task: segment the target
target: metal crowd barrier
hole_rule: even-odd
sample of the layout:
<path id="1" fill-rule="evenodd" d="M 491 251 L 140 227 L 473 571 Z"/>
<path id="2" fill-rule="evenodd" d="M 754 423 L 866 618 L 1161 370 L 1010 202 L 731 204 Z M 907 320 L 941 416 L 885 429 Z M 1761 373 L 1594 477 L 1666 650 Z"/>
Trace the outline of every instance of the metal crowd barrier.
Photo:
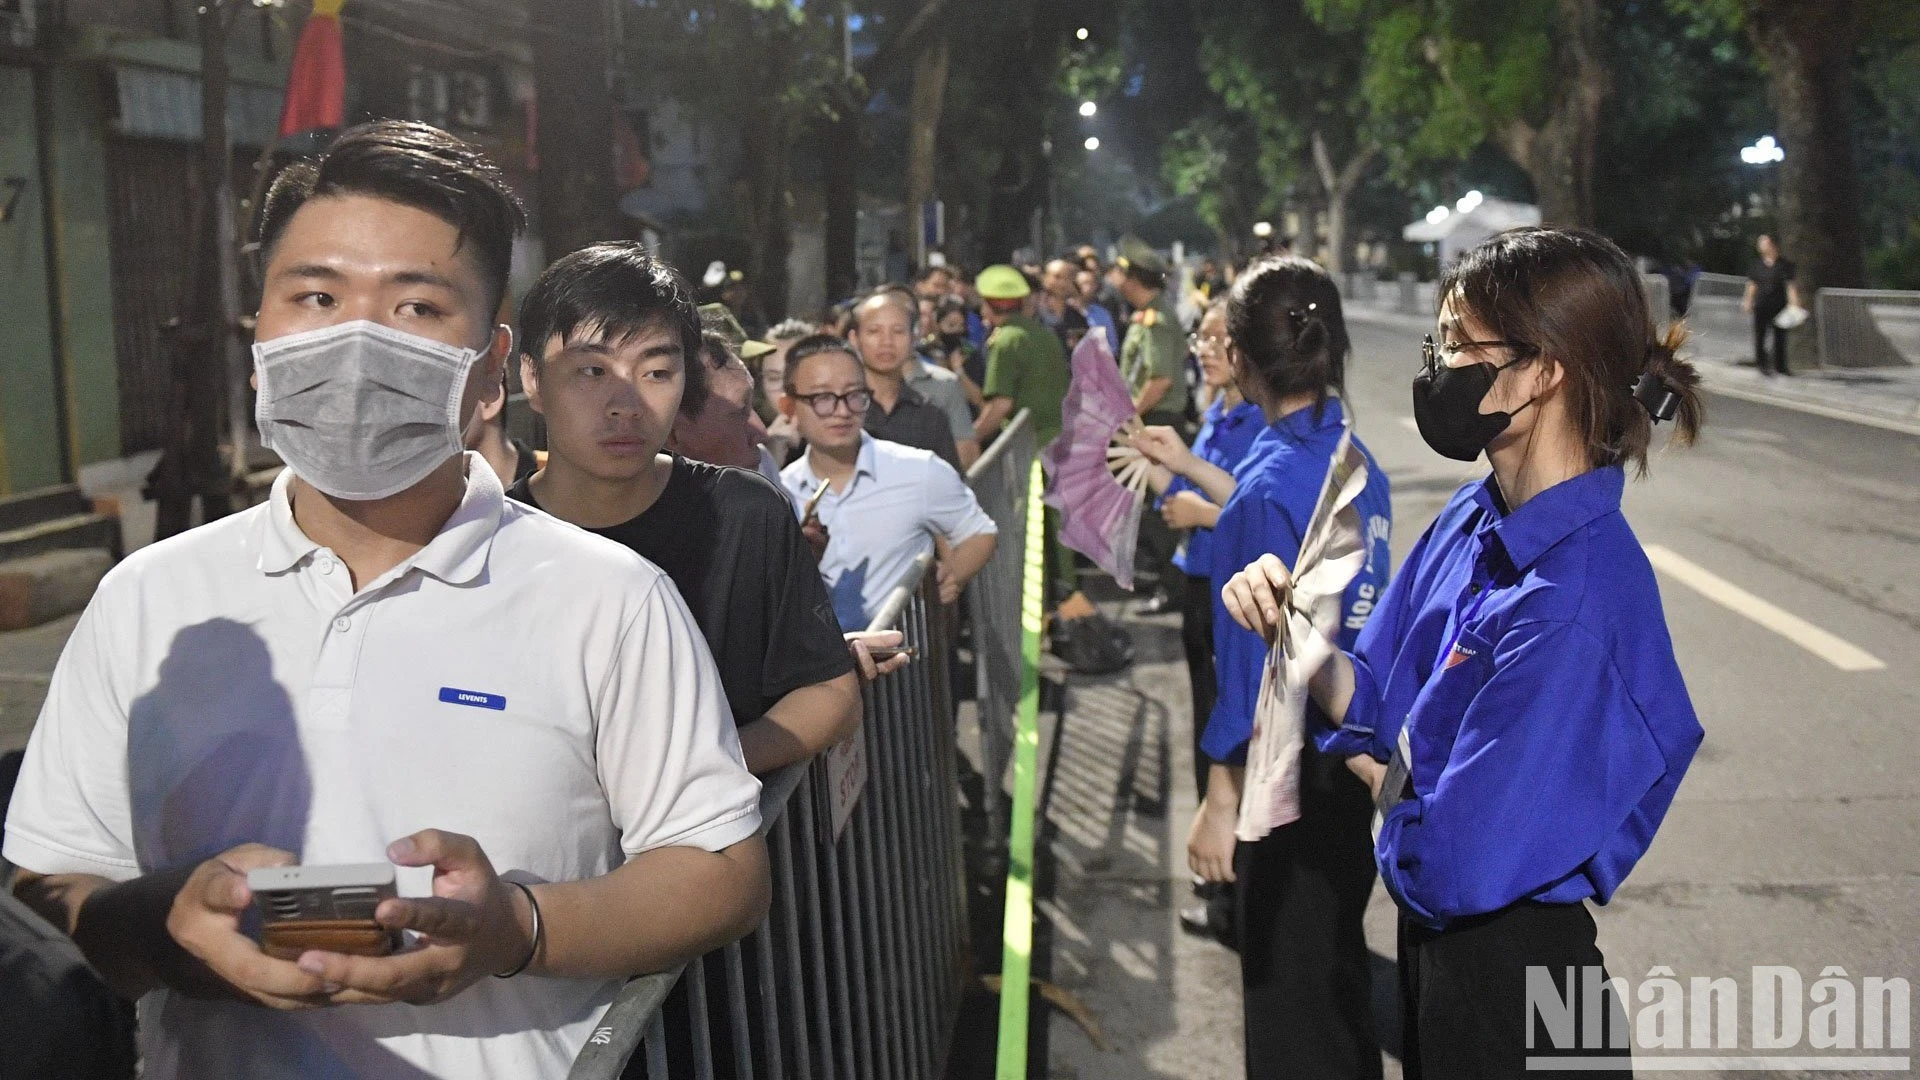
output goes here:
<path id="1" fill-rule="evenodd" d="M 1349 303 L 1373 303 L 1381 288 L 1377 271 L 1372 269 L 1347 270 L 1344 275 L 1344 291 L 1343 300 Z"/>
<path id="2" fill-rule="evenodd" d="M 1641 274 L 1643 286 L 1647 296 L 1649 314 L 1657 330 L 1663 333 L 1672 320 L 1671 301 L 1671 283 L 1663 274 Z"/>
<path id="3" fill-rule="evenodd" d="M 1003 842 L 1008 826 L 999 797 L 1013 752 L 1014 712 L 1020 695 L 1022 575 L 1025 548 L 1026 514 L 1032 463 L 1037 452 L 1032 416 L 1023 409 L 968 472 L 968 481 L 984 510 L 1001 529 L 993 557 L 968 589 L 976 676 L 976 698 L 984 795 L 990 837 Z"/>
<path id="4" fill-rule="evenodd" d="M 1727 360 L 1742 359 L 1751 360 L 1753 355 L 1752 318 L 1739 307 L 1747 281 L 1743 276 L 1701 273 L 1695 282 L 1686 319 L 1693 351 L 1704 357 Z"/>
<path id="5" fill-rule="evenodd" d="M 907 667 L 866 687 L 863 725 L 857 735 L 822 756 L 764 778 L 761 809 L 774 886 L 770 915 L 754 933 L 682 969 L 638 978 L 624 986 L 570 1070 L 571 1080 L 618 1080 L 635 1053 L 644 1053 L 649 1080 L 671 1080 L 668 1044 L 690 1048 L 693 1080 L 713 1080 L 718 1059 L 740 1080 L 932 1080 L 944 1072 L 962 992 L 967 930 L 950 663 L 952 644 L 929 553 L 876 612 L 869 629 L 900 629 L 916 657 Z M 996 554 L 971 586 L 983 737 L 1005 773 L 1020 675 L 1019 598 L 1027 480 L 1034 454 L 1031 419 L 1023 412 L 968 474 L 978 497 L 1000 528 Z M 669 1032 L 661 1006 L 683 976 L 689 988 L 684 1030 Z"/>
<path id="6" fill-rule="evenodd" d="M 1901 367 L 1920 362 L 1920 292 L 1826 288 L 1818 290 L 1815 300 L 1819 352 L 1822 364 L 1837 367 Z"/>

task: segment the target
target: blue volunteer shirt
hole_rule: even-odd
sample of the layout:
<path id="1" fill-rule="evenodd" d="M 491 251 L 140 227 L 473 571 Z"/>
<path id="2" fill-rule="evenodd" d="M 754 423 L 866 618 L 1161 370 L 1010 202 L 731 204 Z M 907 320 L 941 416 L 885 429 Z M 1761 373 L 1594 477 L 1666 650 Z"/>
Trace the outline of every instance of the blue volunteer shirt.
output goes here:
<path id="1" fill-rule="evenodd" d="M 1620 509 L 1625 473 L 1608 466 L 1557 484 L 1508 513 L 1491 478 L 1462 487 L 1416 546 L 1352 651 L 1356 691 L 1342 729 L 1316 737 L 1323 750 L 1388 757 L 1405 728 L 1412 796 L 1386 812 L 1375 849 L 1383 883 L 1405 913 L 1432 928 L 1528 899 L 1547 903 L 1606 902 L 1647 849 L 1703 736 L 1673 654 L 1654 574 Z"/>
<path id="2" fill-rule="evenodd" d="M 1090 328 L 1099 328 L 1104 330 L 1110 348 L 1117 348 L 1122 338 L 1111 314 L 1104 306 L 1097 303 L 1088 303 L 1085 308 L 1085 314 Z"/>
<path id="3" fill-rule="evenodd" d="M 1293 566 L 1341 434 L 1344 415 L 1341 400 L 1330 397 L 1317 419 L 1312 408 L 1296 411 L 1262 428 L 1234 473 L 1238 485 L 1221 514 L 1213 536 L 1210 578 L 1220 584 L 1268 552 Z M 1252 730 L 1254 710 L 1269 648 L 1259 636 L 1239 626 L 1227 615 L 1216 588 L 1212 598 L 1218 698 L 1202 738 L 1202 750 L 1212 761 L 1242 765 Z M 1388 479 L 1356 436 L 1354 444 L 1367 459 L 1369 478 L 1355 504 L 1367 538 L 1367 563 L 1348 586 L 1337 645 L 1348 650 L 1386 585 L 1391 556 L 1389 543 L 1391 514 Z"/>
<path id="4" fill-rule="evenodd" d="M 1226 410 L 1224 398 L 1216 399 L 1205 412 L 1203 425 L 1192 445 L 1192 453 L 1231 474 L 1245 457 L 1255 439 L 1266 427 L 1261 409 L 1256 405 L 1244 401 L 1231 410 Z M 1212 573 L 1212 529 L 1194 527 L 1173 560 L 1174 565 L 1189 575 L 1202 576 Z M 1157 505 L 1164 505 L 1166 499 L 1181 491 L 1194 491 L 1205 497 L 1205 493 L 1186 477 L 1176 475 Z"/>

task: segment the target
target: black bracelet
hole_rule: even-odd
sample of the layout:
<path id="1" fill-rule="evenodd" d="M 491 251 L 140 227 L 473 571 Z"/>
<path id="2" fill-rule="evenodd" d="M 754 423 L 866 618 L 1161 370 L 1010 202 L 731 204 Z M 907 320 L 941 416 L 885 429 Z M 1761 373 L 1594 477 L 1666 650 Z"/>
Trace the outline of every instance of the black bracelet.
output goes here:
<path id="1" fill-rule="evenodd" d="M 529 886 L 518 881 L 509 880 L 504 883 L 520 889 L 527 897 L 532 913 L 531 941 L 529 953 L 521 963 L 508 972 L 496 973 L 493 977 L 501 979 L 509 979 L 522 973 L 530 967 L 540 950 L 542 930 L 542 918 L 537 899 Z"/>

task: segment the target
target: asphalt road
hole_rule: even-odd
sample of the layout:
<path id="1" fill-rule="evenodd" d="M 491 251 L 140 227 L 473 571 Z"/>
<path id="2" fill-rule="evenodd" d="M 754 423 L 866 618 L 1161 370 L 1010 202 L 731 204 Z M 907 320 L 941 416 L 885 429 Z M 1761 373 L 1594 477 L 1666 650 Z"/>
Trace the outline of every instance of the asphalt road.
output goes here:
<path id="1" fill-rule="evenodd" d="M 1637 987 L 1659 965 L 1679 978 L 1732 976 L 1741 987 L 1742 1047 L 1748 1047 L 1749 970 L 1758 964 L 1796 967 L 1809 987 L 1831 965 L 1856 982 L 1867 976 L 1920 978 L 1920 666 L 1920 438 L 1722 396 L 1710 396 L 1707 426 L 1698 446 L 1659 453 L 1649 478 L 1629 484 L 1625 511 L 1642 544 L 1654 550 L 1666 616 L 1707 739 L 1655 844 L 1611 904 L 1596 913 L 1610 972 Z M 1362 437 L 1393 481 L 1396 558 L 1403 556 L 1461 480 L 1485 471 L 1443 460 L 1425 447 L 1412 424 L 1408 384 L 1418 364 L 1418 323 L 1355 313 L 1350 322 L 1356 349 L 1348 391 Z M 1392 954 L 1391 913 L 1381 897 L 1372 920 L 1379 951 Z"/>

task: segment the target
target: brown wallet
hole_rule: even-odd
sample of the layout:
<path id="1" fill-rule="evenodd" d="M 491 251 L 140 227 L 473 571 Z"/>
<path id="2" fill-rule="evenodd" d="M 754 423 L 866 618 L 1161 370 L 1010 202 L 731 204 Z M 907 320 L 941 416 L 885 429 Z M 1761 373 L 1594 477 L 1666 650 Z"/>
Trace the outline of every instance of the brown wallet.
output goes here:
<path id="1" fill-rule="evenodd" d="M 396 951 L 396 934 L 371 920 L 316 920 L 270 923 L 263 927 L 261 944 L 264 952 L 278 959 L 295 960 L 307 950 L 320 950 L 358 956 L 384 956 Z"/>

